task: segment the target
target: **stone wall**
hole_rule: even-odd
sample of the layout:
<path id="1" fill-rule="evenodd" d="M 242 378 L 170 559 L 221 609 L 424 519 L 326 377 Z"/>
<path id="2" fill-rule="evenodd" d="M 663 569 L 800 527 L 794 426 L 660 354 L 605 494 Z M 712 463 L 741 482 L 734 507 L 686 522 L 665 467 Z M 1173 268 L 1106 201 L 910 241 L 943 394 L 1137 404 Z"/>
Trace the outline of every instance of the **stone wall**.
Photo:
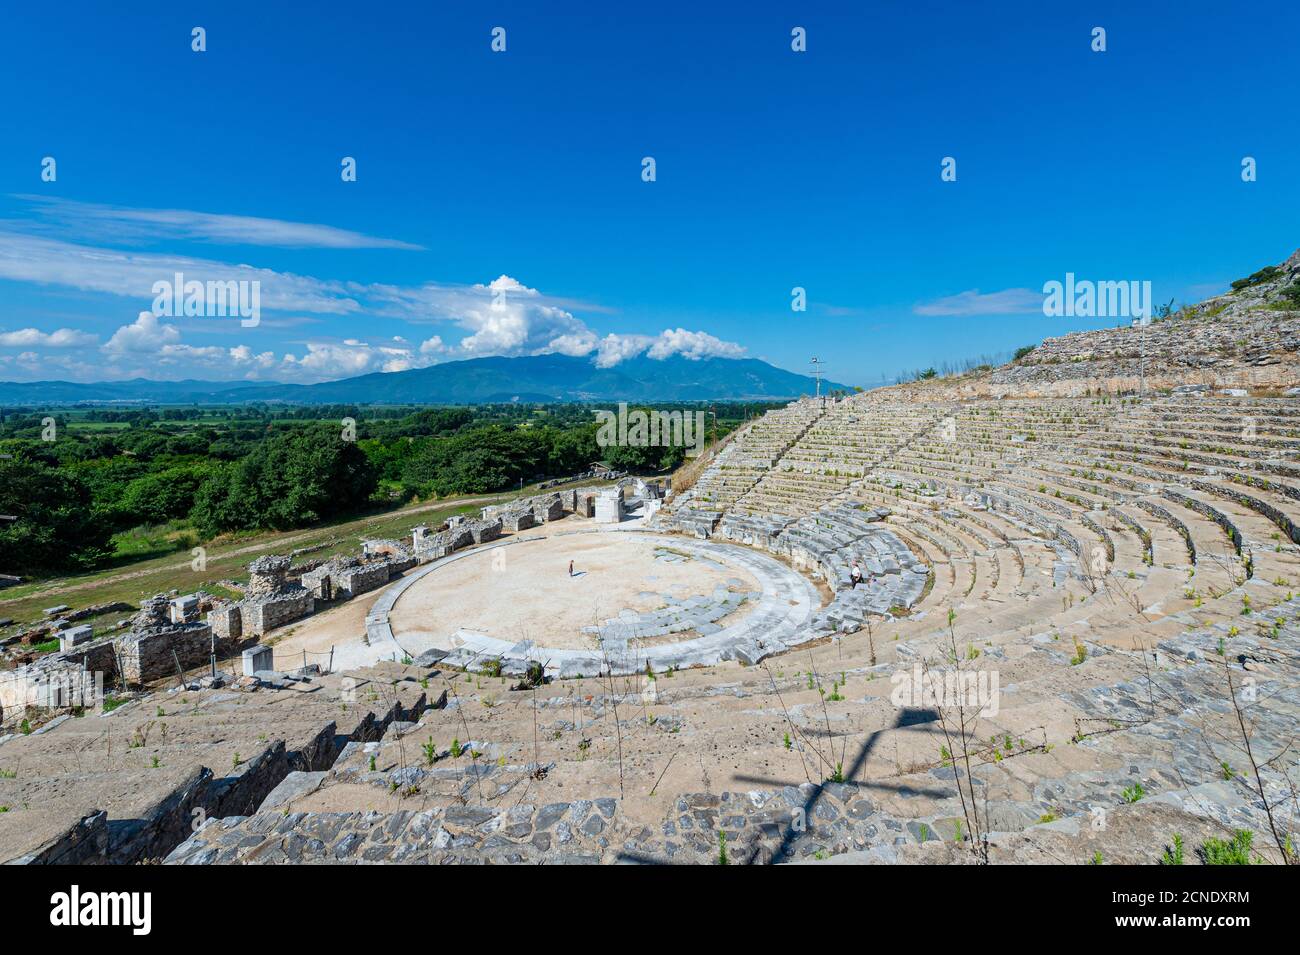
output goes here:
<path id="1" fill-rule="evenodd" d="M 1164 507 L 1149 501 L 1139 499 L 1134 501 L 1135 505 L 1172 526 L 1182 537 L 1187 548 L 1189 557 L 1189 562 L 1194 565 L 1197 561 L 1197 553 L 1194 541 L 1189 529 L 1185 523 L 1176 517 Z"/>
<path id="2" fill-rule="evenodd" d="M 599 523 L 620 523 L 624 517 L 623 490 L 620 486 L 600 492 L 596 497 L 594 518 Z"/>
<path id="3" fill-rule="evenodd" d="M 1228 516 L 1221 511 L 1207 503 L 1191 497 L 1171 488 L 1163 488 L 1160 495 L 1199 513 L 1213 521 L 1221 527 L 1231 542 L 1238 556 L 1242 556 L 1243 538 L 1240 531 Z M 1250 564 L 1246 563 L 1247 577 L 1252 576 Z"/>
<path id="4" fill-rule="evenodd" d="M 556 494 L 540 499 L 533 505 L 532 510 L 535 520 L 541 523 L 558 520 L 565 516 L 564 508 L 560 496 Z"/>
<path id="5" fill-rule="evenodd" d="M 260 636 L 271 630 L 312 613 L 316 609 L 311 591 L 298 582 L 289 580 L 290 558 L 277 555 L 266 555 L 249 564 L 250 579 L 241 604 L 241 631 L 243 636 Z"/>
<path id="6" fill-rule="evenodd" d="M 504 530 L 514 533 L 534 527 L 536 522 L 532 511 L 523 510 L 507 512 L 501 516 Z"/>
<path id="7" fill-rule="evenodd" d="M 119 641 L 118 649 L 123 675 L 129 683 L 138 684 L 146 683 L 177 674 L 177 659 L 183 671 L 209 661 L 212 650 L 212 629 L 205 623 L 191 623 L 130 634 Z"/>
<path id="8" fill-rule="evenodd" d="M 225 603 L 215 607 L 207 614 L 207 621 L 220 645 L 228 645 L 232 647 L 240 642 L 243 636 L 241 609 L 237 603 Z"/>
<path id="9" fill-rule="evenodd" d="M 346 600 L 383 586 L 390 578 L 391 566 L 386 562 L 362 564 L 342 570 L 334 577 L 337 596 Z"/>
<path id="10" fill-rule="evenodd" d="M 291 563 L 290 557 L 275 555 L 266 555 L 255 560 L 249 564 L 250 579 L 244 593 L 245 599 L 256 599 L 273 596 L 283 590 L 287 585 L 287 578 Z"/>
<path id="11" fill-rule="evenodd" d="M 287 591 L 277 595 L 256 601 L 246 601 L 241 604 L 242 620 L 242 631 L 245 636 L 260 636 L 273 629 L 308 615 L 314 611 L 314 601 L 310 593 L 303 587 L 293 591 Z"/>

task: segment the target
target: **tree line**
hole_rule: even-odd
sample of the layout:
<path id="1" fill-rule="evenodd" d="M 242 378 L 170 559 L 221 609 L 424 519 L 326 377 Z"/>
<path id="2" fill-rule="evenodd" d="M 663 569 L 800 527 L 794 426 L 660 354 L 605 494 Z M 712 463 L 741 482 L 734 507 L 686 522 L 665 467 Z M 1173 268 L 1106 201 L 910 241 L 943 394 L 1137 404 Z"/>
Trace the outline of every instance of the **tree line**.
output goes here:
<path id="1" fill-rule="evenodd" d="M 113 536 L 141 526 L 174 524 L 193 528 L 203 539 L 234 531 L 287 530 L 422 499 L 507 491 L 540 479 L 581 473 L 598 460 L 614 468 L 647 475 L 679 467 L 685 448 L 600 446 L 592 408 L 572 405 L 522 408 L 511 406 L 423 408 L 392 417 L 292 420 L 279 408 L 276 419 L 237 417 L 225 422 L 203 418 L 134 417 L 127 428 L 83 431 L 77 424 L 91 419 L 77 413 L 26 411 L 2 415 L 0 422 L 0 514 L 18 518 L 0 522 L 0 572 L 27 576 L 85 571 L 103 565 L 114 556 Z M 772 406 L 719 405 L 718 436 Z M 55 418 L 55 441 L 42 440 L 43 423 Z"/>

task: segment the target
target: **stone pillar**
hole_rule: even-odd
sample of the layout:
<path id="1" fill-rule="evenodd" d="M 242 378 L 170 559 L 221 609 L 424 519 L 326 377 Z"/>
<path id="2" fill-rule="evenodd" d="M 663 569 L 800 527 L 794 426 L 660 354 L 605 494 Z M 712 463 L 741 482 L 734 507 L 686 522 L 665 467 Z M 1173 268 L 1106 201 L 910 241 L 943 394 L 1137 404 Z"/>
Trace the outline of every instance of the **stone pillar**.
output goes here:
<path id="1" fill-rule="evenodd" d="M 619 523 L 624 519 L 623 492 L 621 486 L 600 492 L 596 499 L 594 513 L 595 520 L 599 523 Z"/>

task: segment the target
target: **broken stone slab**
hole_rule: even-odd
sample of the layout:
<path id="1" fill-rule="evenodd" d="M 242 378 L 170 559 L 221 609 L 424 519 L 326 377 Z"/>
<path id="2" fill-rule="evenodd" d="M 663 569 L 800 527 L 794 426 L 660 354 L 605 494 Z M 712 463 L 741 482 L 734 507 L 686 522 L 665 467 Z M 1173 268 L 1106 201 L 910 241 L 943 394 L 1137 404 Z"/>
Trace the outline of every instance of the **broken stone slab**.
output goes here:
<path id="1" fill-rule="evenodd" d="M 279 689 L 287 688 L 296 681 L 287 674 L 272 670 L 257 670 L 252 675 L 259 683 Z"/>
<path id="2" fill-rule="evenodd" d="M 284 806 L 317 790 L 327 775 L 328 771 L 307 772 L 303 771 L 295 771 L 289 773 L 266 797 L 258 808 L 258 812 L 264 812 Z"/>
<path id="3" fill-rule="evenodd" d="M 419 666 L 426 667 L 432 666 L 442 661 L 449 655 L 450 651 L 435 648 L 423 652 L 414 658 L 414 663 Z"/>

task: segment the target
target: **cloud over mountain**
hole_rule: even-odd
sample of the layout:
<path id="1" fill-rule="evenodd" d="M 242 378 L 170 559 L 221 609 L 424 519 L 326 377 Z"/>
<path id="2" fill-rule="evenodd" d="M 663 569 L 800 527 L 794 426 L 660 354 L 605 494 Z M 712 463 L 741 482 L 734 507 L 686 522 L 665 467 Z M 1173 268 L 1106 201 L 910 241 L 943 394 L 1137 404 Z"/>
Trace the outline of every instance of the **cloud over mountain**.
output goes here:
<path id="1" fill-rule="evenodd" d="M 676 355 L 691 359 L 744 356 L 745 348 L 702 330 L 670 328 L 657 332 L 599 332 L 574 312 L 609 310 L 546 294 L 505 273 L 485 283 L 409 285 L 321 278 L 283 269 L 140 247 L 181 241 L 288 248 L 373 249 L 419 249 L 409 244 L 322 225 L 171 209 L 133 209 L 50 197 L 18 196 L 37 213 L 29 221 L 0 223 L 0 280 L 106 298 L 113 313 L 123 298 L 137 318 L 102 336 L 73 328 L 0 330 L 0 363 L 21 375 L 27 367 L 56 367 L 71 375 L 113 379 L 136 376 L 272 379 L 300 382 L 321 381 L 378 371 L 402 371 L 469 358 L 557 355 L 590 359 L 599 368 L 610 368 L 640 355 L 659 361 Z M 265 320 L 245 328 L 230 318 L 195 315 L 154 315 L 158 282 L 173 288 L 229 282 L 256 289 Z M 202 344 L 194 338 L 238 335 L 236 343 Z M 312 336 L 292 339 L 282 331 L 306 325 Z M 439 328 L 411 336 L 408 329 L 432 325 Z"/>

